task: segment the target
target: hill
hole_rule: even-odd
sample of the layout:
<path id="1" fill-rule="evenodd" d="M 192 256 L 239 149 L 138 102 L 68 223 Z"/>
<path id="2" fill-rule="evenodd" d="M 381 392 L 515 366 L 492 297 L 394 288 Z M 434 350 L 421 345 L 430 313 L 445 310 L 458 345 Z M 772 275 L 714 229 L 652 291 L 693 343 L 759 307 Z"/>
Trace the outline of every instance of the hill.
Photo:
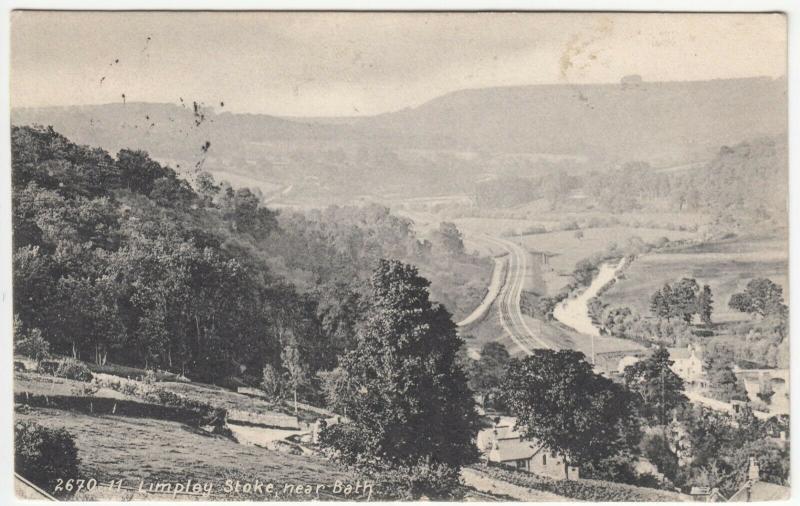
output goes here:
<path id="1" fill-rule="evenodd" d="M 79 144 L 96 145 L 113 152 L 125 147 L 146 150 L 158 160 L 174 163 L 185 171 L 199 165 L 217 174 L 240 174 L 294 189 L 291 197 L 310 202 L 352 199 L 358 196 L 399 194 L 414 196 L 470 191 L 474 180 L 496 172 L 526 177 L 551 168 L 553 160 L 581 160 L 594 168 L 638 159 L 660 167 L 711 158 L 720 145 L 732 145 L 749 138 L 786 135 L 786 79 L 748 78 L 690 82 L 623 82 L 616 84 L 578 85 L 562 84 L 475 89 L 452 92 L 414 108 L 363 118 L 281 118 L 260 114 L 235 114 L 225 111 L 223 104 L 210 106 L 182 100 L 174 104 L 127 103 L 36 109 L 12 109 L 12 123 L 50 125 Z"/>
<path id="2" fill-rule="evenodd" d="M 362 120 L 358 126 L 373 134 L 373 138 L 388 141 L 403 135 L 405 142 L 431 148 L 459 148 L 479 151 L 572 154 L 583 154 L 624 160 L 671 161 L 690 159 L 722 145 L 735 143 L 749 137 L 776 134 L 786 130 L 786 81 L 763 78 L 687 82 L 651 82 L 590 85 L 545 85 L 464 90 L 443 96 L 416 108 Z"/>

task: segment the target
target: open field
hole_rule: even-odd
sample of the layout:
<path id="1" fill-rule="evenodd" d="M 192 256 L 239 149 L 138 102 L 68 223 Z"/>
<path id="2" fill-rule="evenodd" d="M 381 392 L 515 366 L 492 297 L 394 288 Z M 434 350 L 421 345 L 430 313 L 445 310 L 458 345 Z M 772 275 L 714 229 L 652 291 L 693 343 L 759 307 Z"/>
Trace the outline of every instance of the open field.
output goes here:
<path id="1" fill-rule="evenodd" d="M 539 338 L 551 345 L 555 349 L 572 349 L 584 353 L 589 361 L 594 346 L 595 353 L 600 353 L 633 350 L 641 349 L 641 345 L 630 340 L 606 336 L 594 337 L 594 344 L 591 337 L 577 332 L 557 322 L 544 322 L 526 315 L 522 315 L 526 322 Z M 465 338 L 467 348 L 478 351 L 486 344 L 490 342 L 498 342 L 506 347 L 512 357 L 521 358 L 525 356 L 525 352 L 513 341 L 500 325 L 497 310 L 494 308 L 481 323 L 462 333 Z"/>
<path id="2" fill-rule="evenodd" d="M 667 252 L 658 252 L 640 256 L 612 288 L 602 296 L 603 301 L 613 306 L 627 306 L 644 315 L 649 313 L 649 300 L 653 292 L 665 283 L 684 277 L 696 278 L 699 284 L 709 284 L 713 292 L 714 304 L 714 322 L 740 321 L 748 319 L 748 315 L 730 310 L 727 305 L 731 295 L 742 290 L 750 279 L 757 277 L 766 277 L 783 287 L 785 301 L 788 293 L 788 256 L 785 242 L 768 237 L 744 237 L 698 245 Z"/>
<path id="3" fill-rule="evenodd" d="M 281 405 L 275 404 L 259 398 L 238 393 L 216 386 L 194 383 L 162 382 L 157 385 L 191 399 L 209 403 L 214 406 L 232 410 L 232 409 L 251 412 L 266 415 L 272 415 L 281 413 L 288 414 L 289 410 Z M 309 414 L 312 419 L 317 419 L 317 415 Z"/>
<path id="4" fill-rule="evenodd" d="M 27 393 L 36 395 L 65 396 L 83 396 L 83 389 L 89 385 L 88 383 L 74 380 L 31 373 L 25 373 L 17 372 L 14 376 L 14 381 L 13 385 L 15 393 Z M 93 396 L 117 399 L 133 400 L 133 398 L 115 390 L 108 388 L 100 388 Z"/>
<path id="5" fill-rule="evenodd" d="M 57 410 L 36 408 L 16 414 L 17 420 L 32 420 L 49 427 L 66 429 L 74 435 L 81 460 L 81 472 L 86 478 L 93 477 L 100 482 L 124 479 L 127 486 L 137 486 L 140 480 L 150 483 L 158 481 L 183 482 L 191 478 L 194 482 L 213 482 L 215 492 L 221 492 L 226 478 L 254 481 L 256 479 L 282 485 L 286 483 L 306 483 L 332 485 L 336 479 L 354 483 L 356 478 L 328 461 L 310 456 L 290 455 L 257 447 L 242 445 L 220 436 L 209 435 L 179 423 L 150 419 L 109 416 L 94 416 Z M 229 496 L 229 500 L 246 499 L 246 496 Z"/>
<path id="6" fill-rule="evenodd" d="M 610 227 L 587 229 L 583 230 L 583 238 L 577 238 L 574 231 L 563 231 L 509 238 L 532 252 L 542 252 L 553 256 L 549 258 L 549 268 L 544 268 L 545 294 L 554 295 L 570 281 L 569 276 L 578 262 L 596 253 L 604 250 L 614 243 L 623 246 L 628 239 L 638 237 L 647 243 L 663 237 L 673 240 L 687 239 L 694 236 L 692 232 L 673 231 L 661 229 L 622 227 Z"/>

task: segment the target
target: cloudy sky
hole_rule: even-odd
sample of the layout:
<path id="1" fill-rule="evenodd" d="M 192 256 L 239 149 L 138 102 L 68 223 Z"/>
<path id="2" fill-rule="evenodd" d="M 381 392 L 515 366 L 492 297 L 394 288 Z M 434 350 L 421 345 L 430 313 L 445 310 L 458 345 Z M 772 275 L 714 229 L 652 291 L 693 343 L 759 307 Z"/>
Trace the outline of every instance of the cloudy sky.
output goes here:
<path id="1" fill-rule="evenodd" d="M 15 12 L 12 16 L 11 95 L 13 107 L 107 103 L 121 101 L 123 92 L 128 101 L 178 102 L 179 98 L 213 104 L 224 101 L 227 110 L 288 116 L 372 115 L 416 105 L 447 92 L 466 88 L 547 83 L 616 83 L 622 75 L 639 74 L 646 80 L 695 80 L 763 75 L 777 77 L 785 74 L 786 28 L 781 15 L 711 14 L 531 14 L 217 13 L 71 13 Z"/>

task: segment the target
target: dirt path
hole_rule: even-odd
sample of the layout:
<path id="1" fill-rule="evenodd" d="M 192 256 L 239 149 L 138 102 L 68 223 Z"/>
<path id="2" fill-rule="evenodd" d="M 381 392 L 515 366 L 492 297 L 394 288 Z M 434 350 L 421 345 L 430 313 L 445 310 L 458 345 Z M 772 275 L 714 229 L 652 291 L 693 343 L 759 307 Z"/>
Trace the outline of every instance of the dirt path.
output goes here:
<path id="1" fill-rule="evenodd" d="M 542 502 L 553 502 L 574 501 L 574 500 L 547 492 L 527 488 L 515 485 L 499 480 L 490 477 L 476 470 L 468 468 L 463 468 L 461 474 L 465 484 L 479 491 L 492 494 L 508 496 L 521 501 Z"/>

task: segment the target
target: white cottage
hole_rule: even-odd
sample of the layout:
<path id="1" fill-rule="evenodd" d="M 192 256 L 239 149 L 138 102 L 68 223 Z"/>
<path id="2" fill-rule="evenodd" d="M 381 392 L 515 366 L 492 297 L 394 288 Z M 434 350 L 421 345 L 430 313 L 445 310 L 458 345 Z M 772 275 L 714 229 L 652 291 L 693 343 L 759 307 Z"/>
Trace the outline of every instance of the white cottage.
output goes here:
<path id="1" fill-rule="evenodd" d="M 523 437 L 514 427 L 516 420 L 511 417 L 502 417 L 500 422 L 491 428 L 480 431 L 478 435 L 478 445 L 481 451 L 489 461 L 499 463 L 535 474 L 555 479 L 579 479 L 579 468 L 575 466 L 569 466 L 565 469 L 563 456 L 548 450 L 537 440 Z"/>
<path id="2" fill-rule="evenodd" d="M 687 348 L 668 348 L 670 359 L 674 362 L 671 369 L 689 385 L 701 388 L 707 387 L 704 369 L 703 352 L 702 346 L 690 344 Z"/>

